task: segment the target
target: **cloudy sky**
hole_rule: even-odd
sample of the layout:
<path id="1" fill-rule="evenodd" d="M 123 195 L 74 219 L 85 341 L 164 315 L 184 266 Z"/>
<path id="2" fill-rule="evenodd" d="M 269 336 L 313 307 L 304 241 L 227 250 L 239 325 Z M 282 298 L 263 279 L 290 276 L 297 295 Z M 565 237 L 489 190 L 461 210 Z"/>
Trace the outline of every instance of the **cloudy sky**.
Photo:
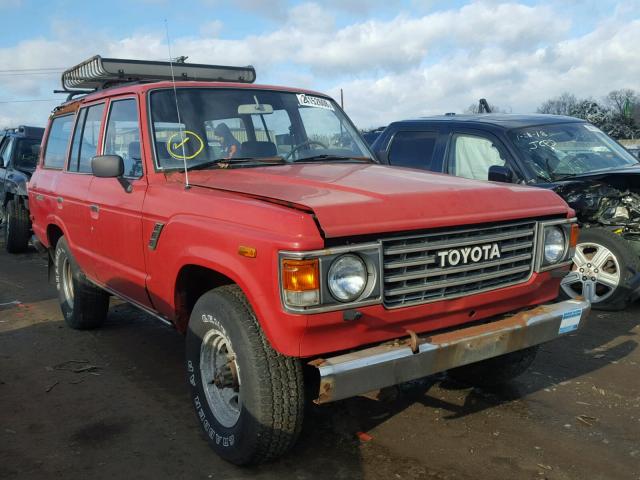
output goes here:
<path id="1" fill-rule="evenodd" d="M 597 98 L 616 88 L 640 88 L 640 0 L 560 0 L 505 2 L 487 0 L 474 2 L 423 0 L 328 0 L 324 1 L 248 0 L 111 0 L 103 2 L 64 0 L 0 0 L 0 127 L 17 124 L 44 125 L 49 112 L 64 96 L 54 95 L 62 70 L 96 54 L 115 57 L 164 60 L 168 57 L 165 19 L 169 27 L 173 56 L 187 55 L 192 62 L 256 66 L 259 83 L 276 84 L 317 89 L 338 98 L 341 87 L 344 91 L 346 111 L 360 128 L 382 125 L 392 120 L 451 111 L 460 112 L 481 97 L 513 113 L 531 112 L 546 99 L 566 91 Z"/>

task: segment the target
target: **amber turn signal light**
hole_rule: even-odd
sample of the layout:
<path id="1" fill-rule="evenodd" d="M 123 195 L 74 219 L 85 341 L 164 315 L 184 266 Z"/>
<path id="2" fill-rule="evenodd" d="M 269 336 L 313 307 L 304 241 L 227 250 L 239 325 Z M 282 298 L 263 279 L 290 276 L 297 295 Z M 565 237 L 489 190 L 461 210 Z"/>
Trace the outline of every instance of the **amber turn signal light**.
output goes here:
<path id="1" fill-rule="evenodd" d="M 283 289 L 292 292 L 299 292 L 319 289 L 319 264 L 318 259 L 304 260 L 284 259 L 282 262 L 282 275 Z"/>
<path id="2" fill-rule="evenodd" d="M 574 248 L 577 246 L 579 235 L 579 229 L 580 231 L 578 224 L 574 223 L 571 225 L 570 240 L 570 248 Z"/>

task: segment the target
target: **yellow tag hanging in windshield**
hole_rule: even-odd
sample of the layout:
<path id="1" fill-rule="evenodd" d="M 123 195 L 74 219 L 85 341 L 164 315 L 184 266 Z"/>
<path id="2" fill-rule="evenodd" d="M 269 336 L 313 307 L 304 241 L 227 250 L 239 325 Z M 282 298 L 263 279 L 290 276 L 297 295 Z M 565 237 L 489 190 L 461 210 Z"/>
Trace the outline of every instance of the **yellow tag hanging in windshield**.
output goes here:
<path id="1" fill-rule="evenodd" d="M 170 136 L 167 142 L 167 148 L 168 152 L 173 158 L 181 160 L 189 160 L 195 158 L 204 148 L 204 141 L 194 132 L 186 130 L 182 132 L 177 132 Z M 191 155 L 186 155 L 186 150 L 188 144 L 190 148 L 194 148 L 193 145 L 197 145 L 196 151 Z"/>

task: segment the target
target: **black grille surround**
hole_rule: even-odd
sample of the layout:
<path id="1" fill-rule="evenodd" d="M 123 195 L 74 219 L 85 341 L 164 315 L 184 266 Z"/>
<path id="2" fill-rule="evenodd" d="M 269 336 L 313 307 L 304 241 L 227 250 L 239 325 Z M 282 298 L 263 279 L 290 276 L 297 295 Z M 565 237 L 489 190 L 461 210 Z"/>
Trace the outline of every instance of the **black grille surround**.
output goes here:
<path id="1" fill-rule="evenodd" d="M 524 220 L 496 225 L 457 228 L 431 233 L 382 239 L 383 257 L 383 303 L 386 308 L 396 308 L 421 304 L 488 291 L 525 282 L 531 277 L 534 268 L 537 236 L 537 220 Z M 481 257 L 478 261 L 478 248 L 474 252 L 474 260 L 470 251 L 480 246 Z M 458 251 L 449 256 L 447 252 L 452 250 Z M 495 255 L 496 245 L 500 253 Z M 462 261 L 466 254 L 467 262 Z"/>

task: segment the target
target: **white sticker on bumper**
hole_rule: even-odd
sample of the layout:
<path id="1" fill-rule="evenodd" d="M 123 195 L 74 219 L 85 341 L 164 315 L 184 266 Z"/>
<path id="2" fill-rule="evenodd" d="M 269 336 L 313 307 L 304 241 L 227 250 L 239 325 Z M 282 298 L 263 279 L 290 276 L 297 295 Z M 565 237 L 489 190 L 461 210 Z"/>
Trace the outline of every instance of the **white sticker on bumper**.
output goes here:
<path id="1" fill-rule="evenodd" d="M 577 329 L 579 325 L 582 313 L 582 309 L 576 309 L 563 313 L 561 322 L 559 330 L 559 334 L 562 334 L 573 331 Z"/>

